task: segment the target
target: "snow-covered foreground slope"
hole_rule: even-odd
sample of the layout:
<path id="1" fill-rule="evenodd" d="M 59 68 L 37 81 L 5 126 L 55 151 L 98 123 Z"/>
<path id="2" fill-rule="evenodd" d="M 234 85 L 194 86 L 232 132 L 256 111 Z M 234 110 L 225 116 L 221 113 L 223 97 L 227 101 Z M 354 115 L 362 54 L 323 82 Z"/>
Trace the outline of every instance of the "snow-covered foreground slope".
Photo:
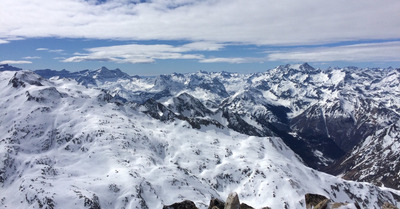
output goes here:
<path id="1" fill-rule="evenodd" d="M 192 129 L 187 122 L 180 120 L 161 122 L 135 110 L 129 103 L 122 104 L 112 103 L 112 97 L 102 91 L 81 86 L 74 81 L 59 79 L 47 80 L 27 71 L 18 72 L 0 72 L 0 96 L 3 100 L 0 104 L 0 208 L 159 208 L 186 199 L 194 200 L 199 208 L 205 208 L 211 197 L 225 199 L 229 193 L 235 191 L 240 195 L 241 201 L 258 208 L 268 206 L 274 208 L 305 208 L 304 197 L 305 193 L 317 193 L 329 197 L 338 202 L 357 202 L 364 208 L 379 208 L 385 201 L 400 206 L 393 197 L 391 192 L 400 195 L 398 191 L 391 191 L 376 187 L 370 184 L 347 181 L 316 171 L 305 166 L 291 150 L 277 137 L 259 137 L 243 135 L 228 129 L 221 129 L 214 126 L 204 126 L 200 129 Z"/>

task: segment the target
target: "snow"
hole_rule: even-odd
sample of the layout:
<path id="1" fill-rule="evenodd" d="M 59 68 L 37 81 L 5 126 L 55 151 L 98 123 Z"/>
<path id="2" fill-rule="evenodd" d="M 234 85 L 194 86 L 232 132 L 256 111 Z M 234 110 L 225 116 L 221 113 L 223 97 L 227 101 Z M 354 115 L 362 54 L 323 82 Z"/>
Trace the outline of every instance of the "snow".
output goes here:
<path id="1" fill-rule="evenodd" d="M 187 199 L 193 200 L 199 208 L 206 208 L 211 197 L 216 197 L 224 200 L 233 191 L 239 193 L 241 201 L 256 208 L 268 206 L 272 208 L 304 208 L 304 194 L 309 193 L 318 193 L 339 202 L 353 201 L 352 196 L 365 200 L 365 208 L 377 208 L 378 197 L 387 201 L 396 202 L 388 190 L 376 187 L 370 184 L 348 181 L 316 171 L 305 166 L 298 156 L 294 153 L 277 137 L 258 137 L 241 134 L 226 128 L 221 129 L 212 125 L 193 130 L 186 121 L 178 120 L 162 122 L 141 113 L 143 106 L 137 109 L 100 100 L 96 97 L 103 93 L 100 89 L 79 86 L 76 81 L 60 79 L 41 80 L 43 86 L 32 85 L 41 78 L 33 74 L 23 72 L 19 77 L 27 83 L 25 87 L 14 88 L 9 82 L 16 72 L 0 72 L 0 95 L 4 102 L 0 106 L 0 159 L 8 159 L 0 161 L 0 169 L 5 171 L 5 180 L 0 189 L 0 207 L 17 208 L 36 208 L 48 198 L 59 208 L 84 208 L 85 198 L 89 200 L 98 200 L 102 208 L 157 208 Z M 257 93 L 243 89 L 251 84 L 241 84 L 239 75 L 233 76 L 234 84 L 227 88 L 232 98 L 239 99 L 234 110 L 244 112 L 244 120 L 255 128 L 263 128 L 249 116 L 255 113 L 271 116 L 268 110 L 261 104 L 278 104 L 291 108 L 293 114 L 299 114 L 309 106 L 295 106 L 296 101 L 305 94 L 318 96 L 316 91 L 310 91 L 314 86 L 298 89 L 299 84 L 292 81 L 271 82 L 271 89 Z M 124 92 L 123 96 L 129 96 L 134 91 L 155 91 L 151 80 L 142 81 L 120 80 L 113 82 L 96 83 L 102 88 Z M 184 90 L 202 101 L 227 99 L 196 86 L 196 88 Z M 310 99 L 310 105 L 320 101 L 322 105 L 329 105 L 329 100 L 339 96 L 325 89 L 321 99 Z M 354 101 L 341 97 L 342 109 L 349 114 L 354 111 Z M 338 85 L 344 74 L 335 71 L 330 81 L 332 85 Z M 327 75 L 321 73 L 312 78 L 321 85 L 328 83 Z M 227 122 L 220 112 L 209 116 L 226 126 Z M 173 77 L 175 82 L 187 85 L 189 76 Z M 45 98 L 43 101 L 28 101 L 25 92 L 29 92 L 32 96 Z M 395 136 L 388 132 L 384 145 L 389 147 Z M 244 93 L 255 98 L 256 104 L 244 99 Z M 224 84 L 230 80 L 212 74 L 201 75 L 221 78 Z M 315 154 L 323 158 L 321 151 L 315 150 Z M 164 98 L 164 104 L 171 104 L 171 100 Z M 251 81 L 256 83 L 264 78 L 260 77 Z M 173 96 L 179 95 L 183 91 L 174 91 Z M 282 97 L 283 92 L 289 92 L 288 97 Z M 10 167 L 6 162 L 13 162 Z M 369 138 L 364 144 L 371 142 Z"/>
<path id="2" fill-rule="evenodd" d="M 330 81 L 333 85 L 337 86 L 339 83 L 343 81 L 346 74 L 346 73 L 338 69 L 337 70 L 333 70 L 331 73 L 332 77 L 331 75 Z"/>
<path id="3" fill-rule="evenodd" d="M 329 80 L 328 75 L 322 72 L 319 73 L 312 76 L 311 77 L 313 82 L 316 83 L 325 83 Z"/>

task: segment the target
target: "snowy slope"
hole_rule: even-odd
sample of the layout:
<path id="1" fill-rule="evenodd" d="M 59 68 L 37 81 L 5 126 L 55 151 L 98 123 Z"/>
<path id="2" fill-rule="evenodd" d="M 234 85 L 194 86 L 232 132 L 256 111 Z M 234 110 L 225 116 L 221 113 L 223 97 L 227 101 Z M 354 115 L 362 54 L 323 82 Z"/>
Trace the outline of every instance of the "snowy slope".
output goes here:
<path id="1" fill-rule="evenodd" d="M 305 166 L 298 158 L 278 137 L 257 137 L 240 134 L 227 128 L 221 129 L 214 126 L 204 126 L 200 129 L 193 129 L 185 120 L 176 120 L 163 122 L 154 119 L 138 111 L 129 103 L 113 103 L 113 98 L 103 91 L 78 85 L 75 81 L 60 79 L 47 80 L 27 71 L 18 72 L 0 72 L 0 95 L 3 100 L 0 107 L 0 153 L 1 157 L 0 168 L 0 207 L 5 208 L 157 208 L 186 199 L 194 200 L 200 208 L 205 208 L 211 197 L 225 199 L 231 191 L 239 192 L 241 200 L 257 208 L 268 206 L 274 208 L 304 208 L 304 193 L 319 193 L 340 202 L 349 201 L 356 201 L 365 208 L 379 208 L 386 200 L 400 207 L 388 190 L 376 187 L 370 184 L 347 181 L 314 170 Z M 391 190 L 399 196 L 398 191 Z"/>
<path id="2" fill-rule="evenodd" d="M 108 97 L 113 96 L 115 101 L 137 103 L 132 106 L 142 106 L 138 110 L 161 120 L 169 120 L 175 118 L 186 119 L 194 128 L 202 124 L 219 124 L 243 134 L 254 136 L 278 136 L 311 167 L 337 174 L 336 163 L 348 158 L 349 153 L 377 131 L 396 123 L 400 117 L 400 69 L 386 69 L 368 68 L 362 69 L 354 67 L 340 68 L 316 69 L 306 63 L 291 65 L 283 65 L 262 73 L 244 74 L 221 72 L 203 72 L 165 75 L 143 78 L 136 76 L 129 76 L 118 69 L 110 70 L 104 67 L 93 71 L 86 70 L 78 72 L 43 70 L 35 71 L 45 77 L 69 78 L 89 87 L 102 88 Z M 3 66 L 2 70 L 21 70 L 10 66 Z M 340 167 L 341 172 L 355 172 L 346 167 Z M 195 98 L 186 101 L 181 99 L 182 95 Z M 379 183 L 380 175 L 369 181 Z M 381 164 L 385 164 L 386 158 L 378 158 Z M 393 152 L 393 156 L 400 156 L 400 152 Z M 399 184 L 394 184 L 391 188 L 398 188 Z M 368 146 L 377 145 L 380 143 L 373 143 Z"/>

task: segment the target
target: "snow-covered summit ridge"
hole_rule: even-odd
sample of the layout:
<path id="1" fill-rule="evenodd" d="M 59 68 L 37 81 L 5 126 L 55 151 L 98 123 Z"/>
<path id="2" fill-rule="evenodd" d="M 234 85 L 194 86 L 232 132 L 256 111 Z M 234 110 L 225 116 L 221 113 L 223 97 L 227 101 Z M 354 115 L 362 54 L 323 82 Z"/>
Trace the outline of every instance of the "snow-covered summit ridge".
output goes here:
<path id="1" fill-rule="evenodd" d="M 59 71 L 48 69 L 41 70 L 37 70 L 34 72 L 45 78 L 57 77 L 60 78 L 69 78 L 77 80 L 81 84 L 88 86 L 88 85 L 92 86 L 96 86 L 100 83 L 103 83 L 109 81 L 117 81 L 120 79 L 129 79 L 133 78 L 133 77 L 123 72 L 119 69 L 110 70 L 105 67 L 100 67 L 102 68 L 93 71 L 89 70 L 84 70 L 76 72 L 72 72 L 65 70 Z"/>
<path id="2" fill-rule="evenodd" d="M 238 133 L 232 130 L 211 125 L 193 130 L 185 120 L 160 121 L 141 113 L 134 104 L 113 102 L 112 96 L 101 90 L 80 85 L 75 80 L 55 79 L 48 80 L 26 71 L 16 72 L 0 72 L 0 96 L 6 102 L 0 103 L 0 160 L 0 206 L 5 208 L 158 208 L 186 199 L 195 200 L 199 208 L 205 208 L 211 197 L 225 199 L 231 191 L 235 191 L 241 195 L 240 199 L 257 208 L 268 206 L 272 208 L 305 208 L 304 193 L 318 193 L 339 202 L 357 202 L 364 208 L 379 208 L 385 201 L 400 206 L 393 194 L 400 195 L 398 191 L 380 188 L 367 183 L 359 183 L 345 180 L 319 172 L 305 166 L 296 154 L 287 147 L 279 137 L 257 137 Z M 181 97 L 183 103 L 195 104 L 197 100 L 184 93 Z M 16 86 L 10 81 L 17 77 L 22 85 Z M 39 100 L 30 99 L 29 95 L 41 96 Z"/>

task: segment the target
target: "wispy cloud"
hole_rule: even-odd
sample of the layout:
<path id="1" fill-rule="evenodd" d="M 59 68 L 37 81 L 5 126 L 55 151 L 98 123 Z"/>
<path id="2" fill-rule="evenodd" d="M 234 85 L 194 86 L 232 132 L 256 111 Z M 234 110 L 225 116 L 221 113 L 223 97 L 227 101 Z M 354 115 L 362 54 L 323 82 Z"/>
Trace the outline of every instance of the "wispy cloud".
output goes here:
<path id="1" fill-rule="evenodd" d="M 91 48 L 85 50 L 89 53 L 75 53 L 75 56 L 64 59 L 63 62 L 72 62 L 95 61 L 103 61 L 125 63 L 151 63 L 156 61 L 154 60 L 177 59 L 204 59 L 204 55 L 196 53 L 192 53 L 190 52 L 205 51 L 215 51 L 223 48 L 223 45 L 209 42 L 195 42 L 193 43 L 176 46 L 164 44 L 155 44 L 151 45 L 135 44 L 120 45 L 112 46 Z"/>
<path id="2" fill-rule="evenodd" d="M 288 51 L 274 52 L 270 53 L 267 57 L 268 60 L 273 61 L 304 62 L 304 61 L 311 62 L 318 62 L 341 61 L 359 62 L 382 61 L 400 61 L 400 41 L 395 41 L 393 42 L 361 44 L 345 45 L 347 46 L 327 47 L 305 48 Z"/>
<path id="3" fill-rule="evenodd" d="M 27 57 L 23 57 L 23 59 L 41 59 L 41 57 L 37 56 L 25 56 Z"/>
<path id="4" fill-rule="evenodd" d="M 54 50 L 48 50 L 49 52 L 56 53 L 61 53 L 65 51 L 61 49 L 56 49 Z"/>
<path id="5" fill-rule="evenodd" d="M 52 53 L 62 53 L 65 51 L 62 49 L 56 49 L 42 48 L 38 48 L 35 50 L 40 51 L 46 51 Z"/>
<path id="6" fill-rule="evenodd" d="M 381 39 L 400 39 L 400 23 L 398 13 L 400 9 L 400 0 L 369 0 L 357 1 L 339 0 L 331 1 L 309 0 L 302 1 L 294 0 L 277 1 L 273 0 L 254 0 L 250 2 L 246 0 L 191 0 L 147 1 L 143 4 L 138 1 L 127 1 L 123 0 L 105 1 L 99 4 L 94 1 L 59 0 L 20 0 L 16 1 L 0 1 L 0 11 L 2 18 L 0 25 L 0 39 L 43 37 L 133 40 L 178 40 L 201 41 L 220 43 L 244 43 L 264 45 L 297 45 L 330 43 L 343 41 Z"/>
<path id="7" fill-rule="evenodd" d="M 248 63 L 262 62 L 266 61 L 266 58 L 261 58 L 245 57 L 241 57 L 227 58 L 219 57 L 217 58 L 209 58 L 200 60 L 199 62 L 204 63 L 231 63 L 233 64 Z"/>
<path id="8" fill-rule="evenodd" d="M 303 62 L 327 62 L 336 61 L 359 62 L 381 62 L 400 61 L 400 41 L 394 41 L 390 42 L 361 44 L 357 44 L 331 47 L 296 47 L 289 50 L 283 50 L 265 51 L 266 55 L 261 57 L 206 57 L 203 53 L 206 51 L 218 51 L 225 47 L 221 44 L 203 43 L 192 43 L 178 46 L 163 44 L 146 45 L 140 44 L 133 44 L 91 48 L 85 50 L 88 53 L 75 53 L 75 56 L 66 58 L 62 57 L 56 58 L 64 62 L 75 62 L 96 61 L 126 63 L 152 63 L 157 60 L 176 59 L 194 59 L 201 63 L 229 63 L 233 64 L 248 63 L 260 63 L 268 61 Z"/>
<path id="9" fill-rule="evenodd" d="M 0 44 L 4 44 L 9 43 L 9 41 L 0 39 Z"/>
<path id="10" fill-rule="evenodd" d="M 55 57 L 52 59 L 59 60 L 63 60 L 68 58 L 65 57 Z"/>
<path id="11" fill-rule="evenodd" d="M 29 64 L 33 63 L 31 61 L 21 60 L 3 60 L 5 61 L 0 61 L 0 64 Z"/>
<path id="12" fill-rule="evenodd" d="M 232 63 L 236 64 L 241 63 L 255 63 L 271 61 L 298 62 L 330 62 L 334 61 L 357 62 L 387 62 L 400 61 L 400 41 L 394 41 L 390 42 L 373 43 L 363 44 L 357 44 L 329 47 L 304 47 L 287 50 L 282 50 L 266 51 L 266 57 L 221 57 L 205 58 L 198 61 L 202 63 Z"/>
<path id="13" fill-rule="evenodd" d="M 40 51 L 48 51 L 50 49 L 46 48 L 38 48 L 35 50 Z"/>

